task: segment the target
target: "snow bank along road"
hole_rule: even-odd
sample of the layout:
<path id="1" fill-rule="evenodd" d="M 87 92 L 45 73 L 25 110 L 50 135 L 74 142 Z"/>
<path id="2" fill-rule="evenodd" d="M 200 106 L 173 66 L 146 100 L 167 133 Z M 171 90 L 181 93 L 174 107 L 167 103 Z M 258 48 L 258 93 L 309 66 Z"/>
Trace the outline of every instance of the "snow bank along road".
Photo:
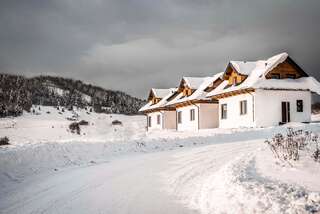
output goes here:
<path id="1" fill-rule="evenodd" d="M 222 135 L 181 139 L 154 139 L 145 142 L 111 143 L 46 143 L 34 144 L 0 151 L 0 213 L 113 213 L 218 213 L 222 212 L 231 213 L 308 213 L 318 209 L 320 204 L 320 189 L 312 189 L 311 192 L 303 187 L 269 179 L 259 172 L 258 168 L 266 160 L 270 161 L 271 154 L 263 143 L 264 139 L 276 131 L 284 130 L 280 128 Z M 319 131 L 319 125 L 308 125 L 308 130 Z"/>

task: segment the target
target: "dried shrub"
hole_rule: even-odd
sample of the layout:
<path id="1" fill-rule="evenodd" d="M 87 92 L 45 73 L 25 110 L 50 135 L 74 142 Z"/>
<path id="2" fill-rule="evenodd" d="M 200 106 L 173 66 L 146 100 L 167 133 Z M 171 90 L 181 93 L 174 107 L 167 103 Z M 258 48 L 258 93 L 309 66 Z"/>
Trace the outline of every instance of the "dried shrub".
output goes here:
<path id="1" fill-rule="evenodd" d="M 72 133 L 76 133 L 75 132 L 80 135 L 81 130 L 80 127 L 79 123 L 75 122 L 74 122 L 70 124 L 69 127 L 69 128 Z"/>
<path id="2" fill-rule="evenodd" d="M 300 155 L 303 150 L 305 152 L 316 161 L 320 161 L 319 137 L 318 135 L 309 131 L 298 130 L 294 131 L 293 128 L 288 128 L 286 134 L 277 133 L 271 140 L 266 140 L 265 143 L 267 143 L 272 152 L 276 158 L 281 160 L 288 161 L 297 161 L 300 159 Z"/>
<path id="3" fill-rule="evenodd" d="M 0 138 L 0 146 L 6 145 L 10 145 L 9 142 L 9 138 L 7 137 L 4 137 Z"/>
<path id="4" fill-rule="evenodd" d="M 313 156 L 314 161 L 319 162 L 320 162 L 320 150 L 318 147 L 314 152 L 312 156 Z"/>

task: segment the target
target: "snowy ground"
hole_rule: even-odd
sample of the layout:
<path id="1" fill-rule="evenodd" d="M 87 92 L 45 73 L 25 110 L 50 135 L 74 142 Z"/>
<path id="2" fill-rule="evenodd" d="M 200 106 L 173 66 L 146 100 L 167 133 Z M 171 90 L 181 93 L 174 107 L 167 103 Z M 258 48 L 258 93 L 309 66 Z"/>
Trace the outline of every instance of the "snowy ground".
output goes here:
<path id="1" fill-rule="evenodd" d="M 145 118 L 141 116 L 109 115 L 92 113 L 88 114 L 84 111 L 78 111 L 79 118 L 89 121 L 90 126 L 82 126 L 82 135 L 72 134 L 66 130 L 71 122 L 65 118 L 73 116 L 69 111 L 60 115 L 56 109 L 41 107 L 41 115 L 26 114 L 19 118 L 0 119 L 0 136 L 8 136 L 13 145 L 0 148 L 0 213 L 310 213 L 320 210 L 320 186 L 318 181 L 320 176 L 320 164 L 315 164 L 306 158 L 291 167 L 277 163 L 263 141 L 277 132 L 285 132 L 285 127 L 272 127 L 265 129 L 226 129 L 206 130 L 195 133 L 159 132 L 145 133 Z M 320 133 L 320 123 L 306 125 L 300 124 L 290 124 L 297 127 Z M 121 120 L 124 126 L 112 126 L 111 122 L 115 119 Z"/>

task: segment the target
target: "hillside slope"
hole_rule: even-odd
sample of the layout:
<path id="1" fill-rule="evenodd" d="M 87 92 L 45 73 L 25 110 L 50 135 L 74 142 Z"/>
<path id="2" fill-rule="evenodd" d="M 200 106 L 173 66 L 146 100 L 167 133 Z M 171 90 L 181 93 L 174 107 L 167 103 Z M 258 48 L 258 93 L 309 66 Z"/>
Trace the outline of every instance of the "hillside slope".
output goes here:
<path id="1" fill-rule="evenodd" d="M 59 77 L 45 76 L 39 76 L 31 78 L 16 75 L 0 74 L 0 117 L 11 116 L 18 116 L 22 114 L 23 110 L 30 111 L 32 104 L 36 105 L 57 106 L 63 106 L 69 108 L 73 106 L 84 108 L 88 106 L 91 106 L 95 112 L 117 113 L 126 114 L 137 114 L 140 107 L 144 105 L 144 101 L 126 94 L 124 92 L 108 90 L 89 84 L 84 83 L 80 80 L 76 80 Z"/>

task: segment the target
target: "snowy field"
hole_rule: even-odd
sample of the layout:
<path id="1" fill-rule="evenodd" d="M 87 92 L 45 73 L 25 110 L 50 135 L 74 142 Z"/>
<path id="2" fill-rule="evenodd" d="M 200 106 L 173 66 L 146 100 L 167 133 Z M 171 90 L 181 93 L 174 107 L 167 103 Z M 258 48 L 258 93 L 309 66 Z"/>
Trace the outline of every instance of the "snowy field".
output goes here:
<path id="1" fill-rule="evenodd" d="M 225 129 L 205 130 L 197 132 L 178 132 L 172 131 L 145 133 L 145 116 L 133 116 L 98 114 L 80 110 L 73 113 L 68 111 L 63 113 L 51 107 L 43 107 L 37 111 L 37 115 L 27 113 L 17 118 L 0 119 L 0 136 L 8 136 L 12 145 L 0 147 L 0 213 L 314 213 L 320 211 L 320 165 L 305 157 L 291 166 L 281 163 L 274 159 L 271 152 L 263 142 L 277 132 L 285 132 L 287 127 L 273 127 L 262 129 Z M 68 132 L 68 126 L 72 121 L 66 119 L 78 114 L 78 120 L 85 120 L 89 122 L 89 126 L 81 126 L 81 135 Z M 302 129 L 320 133 L 320 123 L 311 124 L 288 124 L 297 129 Z M 111 124 L 113 120 L 120 120 L 123 126 L 115 126 Z M 313 120 L 320 121 L 320 117 L 316 115 Z"/>

